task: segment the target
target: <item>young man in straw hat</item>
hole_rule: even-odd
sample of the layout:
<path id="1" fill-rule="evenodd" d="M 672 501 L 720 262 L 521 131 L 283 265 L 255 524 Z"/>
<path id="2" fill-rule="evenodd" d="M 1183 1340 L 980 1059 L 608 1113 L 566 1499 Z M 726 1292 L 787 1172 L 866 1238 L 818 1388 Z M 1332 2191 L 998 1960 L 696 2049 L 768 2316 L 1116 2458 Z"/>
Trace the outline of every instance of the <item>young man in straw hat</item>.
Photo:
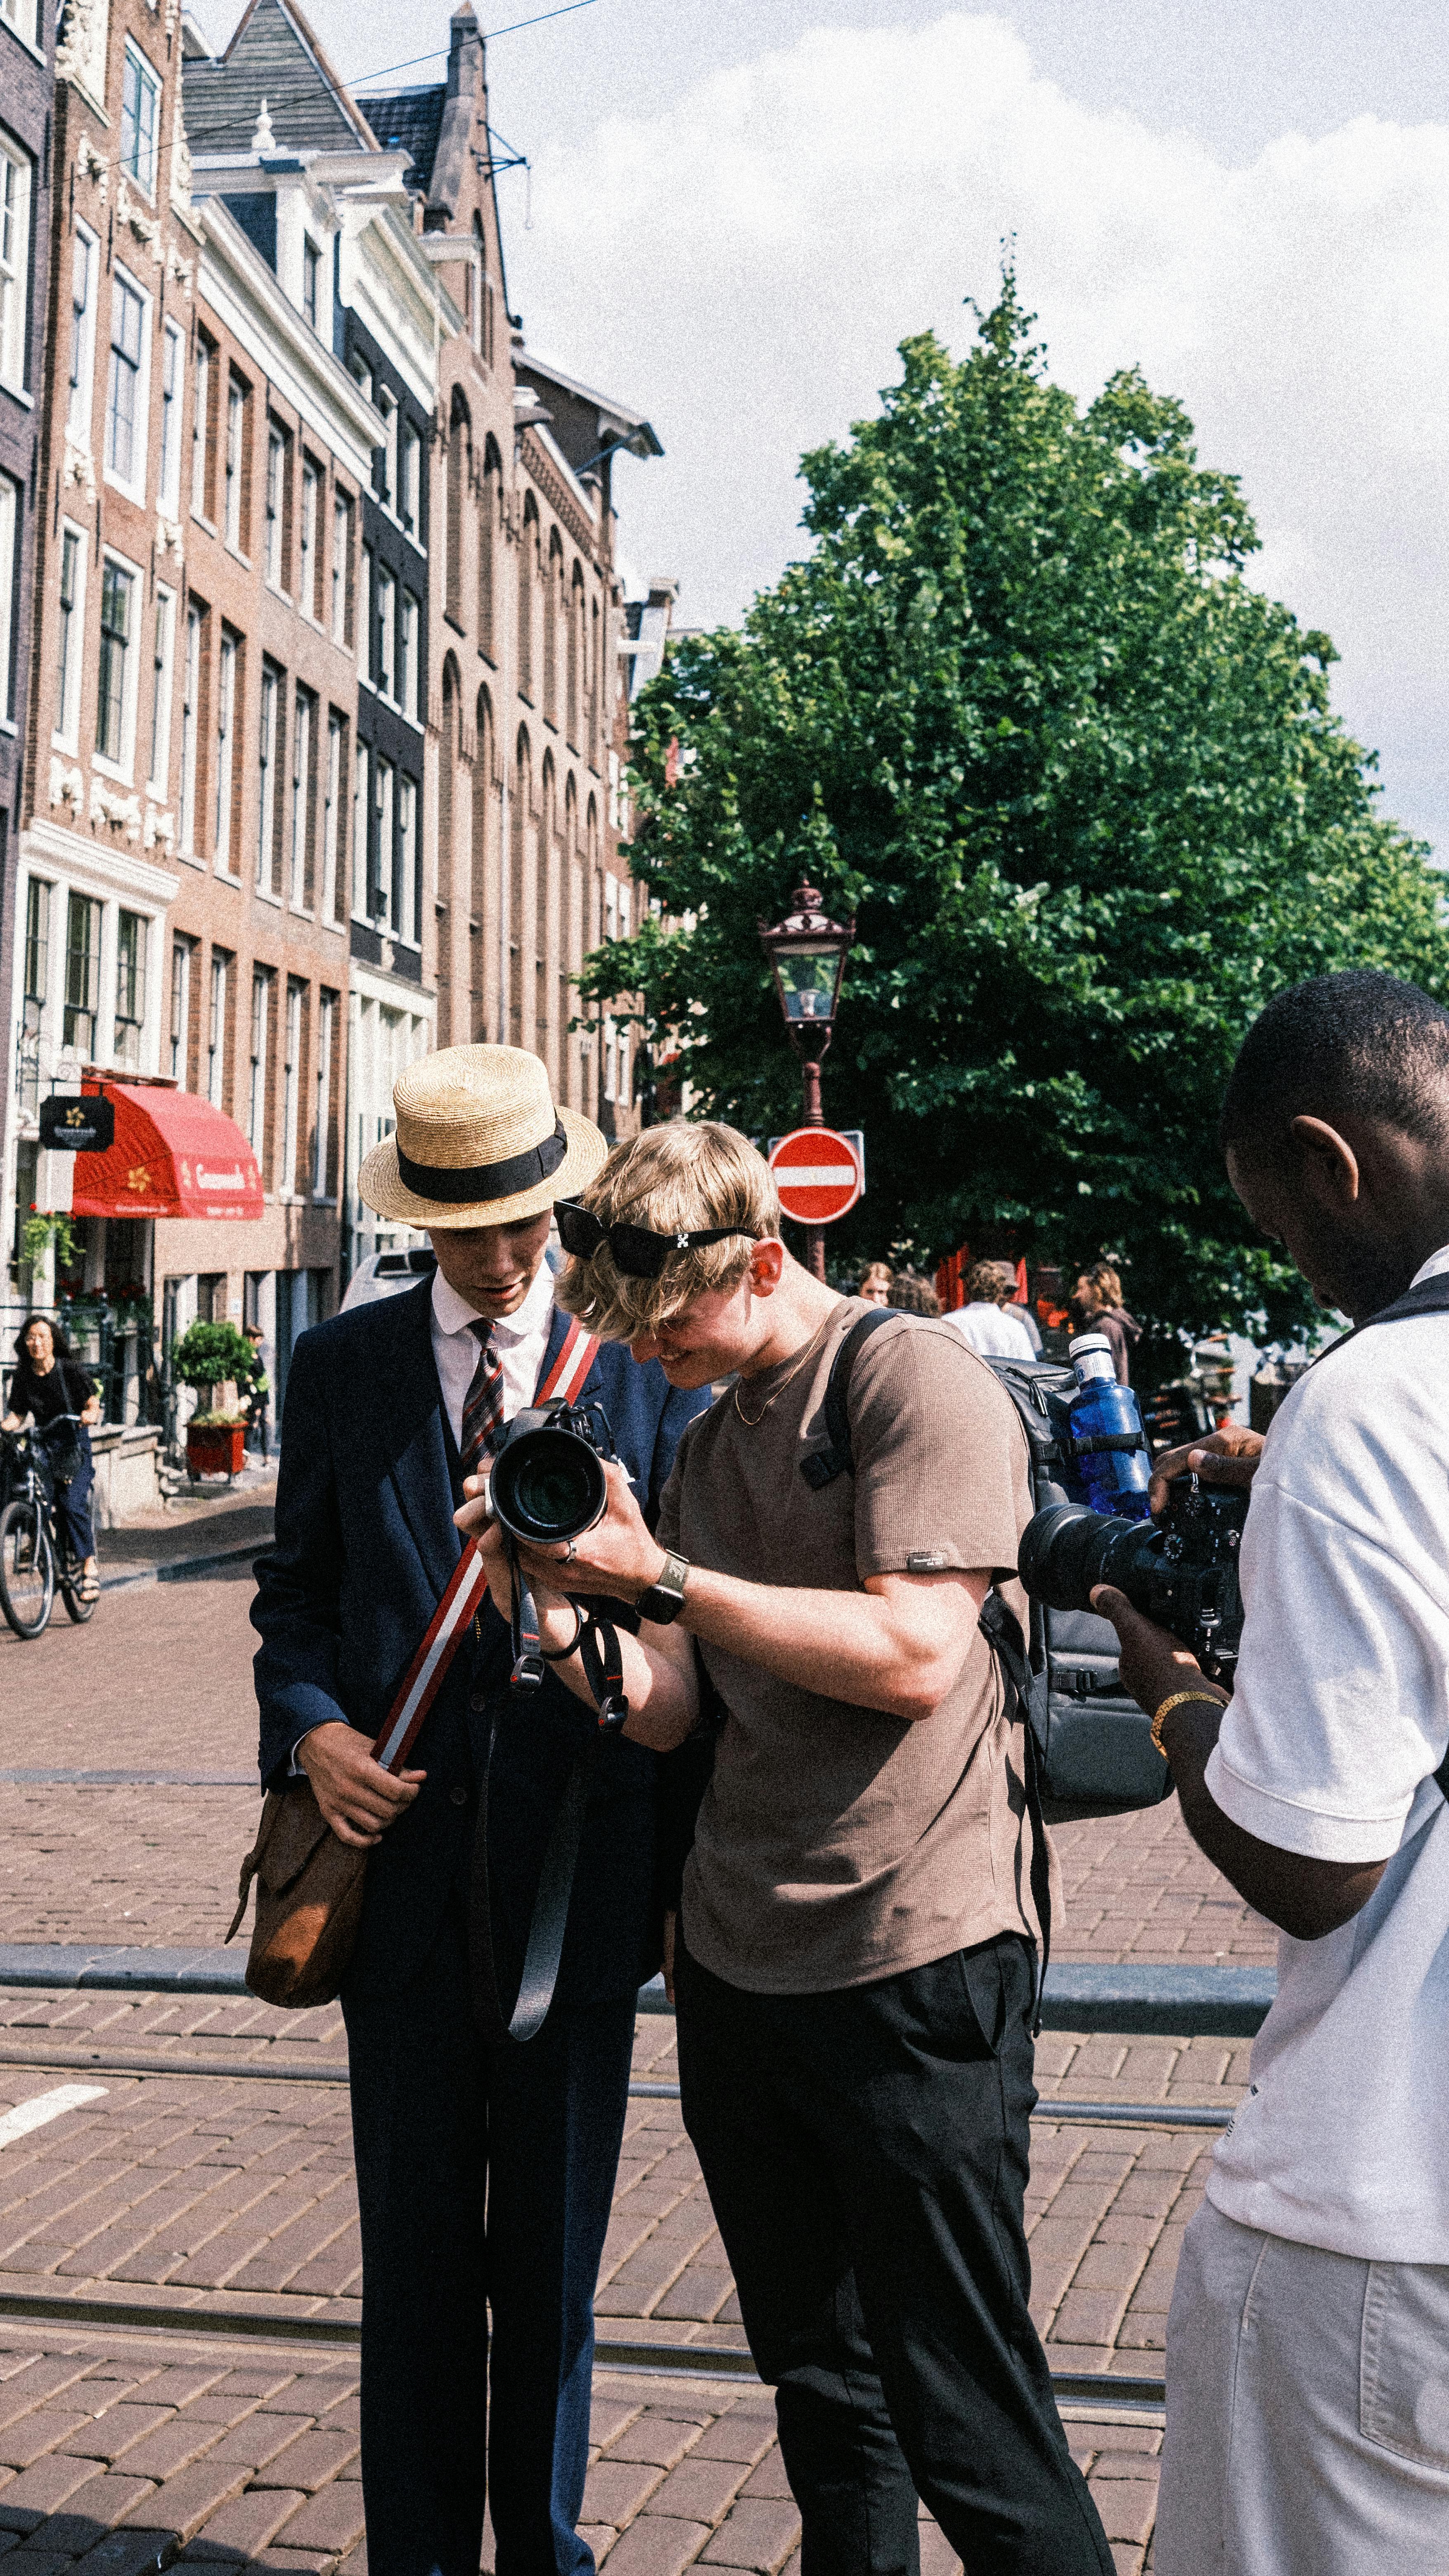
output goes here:
<path id="1" fill-rule="evenodd" d="M 470 1877 L 484 1778 L 492 1944 L 505 2014 L 517 1989 L 545 1844 L 590 1719 L 551 1677 L 524 1701 L 511 1698 L 509 1629 L 488 1600 L 428 1715 L 409 1768 L 393 1778 L 370 1753 L 457 1562 L 464 1473 L 486 1467 L 504 1423 L 546 1388 L 604 1406 L 635 1504 L 652 1519 L 683 1428 L 702 1401 L 616 1347 L 596 1348 L 555 1304 L 545 1253 L 553 1204 L 596 1176 L 608 1149 L 592 1122 L 553 1103 L 542 1062 L 511 1047 L 444 1050 L 409 1069 L 395 1088 L 396 1131 L 365 1158 L 358 1189 L 380 1216 L 428 1231 L 439 1267 L 412 1292 L 339 1315 L 301 1338 L 290 1363 L 273 1547 L 257 1567 L 262 1780 L 276 1787 L 301 1768 L 340 1839 L 370 1849 L 361 1932 L 344 1991 L 363 2248 L 362 2473 L 372 2576 L 476 2576 L 484 2518 L 486 2389 L 489 2491 L 500 2576 L 581 2576 L 595 2561 L 576 2531 L 586 2471 L 593 2331 L 591 2303 L 623 2134 L 637 1986 L 658 1964 L 654 1893 L 657 1769 L 647 1720 L 598 1748 L 554 2003 L 540 2034 L 524 2045 L 485 2045 L 469 1998 Z"/>
<path id="2" fill-rule="evenodd" d="M 776 2391 L 781 2447 L 803 2521 L 802 2576 L 915 2576 L 918 2494 L 975 2576 L 1110 2576 L 1108 2543 L 1065 2441 L 1032 2319 L 1024 2222 L 1038 1918 L 1020 1736 L 978 1619 L 991 1584 L 1012 1570 L 1031 1503 L 1024 1442 L 1013 1406 L 946 1320 L 891 1315 L 855 1347 L 847 1400 L 853 1468 L 824 1480 L 800 1472 L 826 1448 L 825 1392 L 844 1333 L 873 1310 L 818 1283 L 783 1250 L 775 1185 L 759 1153 L 727 1127 L 679 1121 L 616 1148 L 601 1178 L 558 1218 L 572 1262 L 561 1294 L 594 1329 L 661 1363 L 677 1389 L 736 1382 L 685 1434 L 654 1535 L 614 1470 L 607 1516 L 577 1542 L 566 1584 L 638 1601 L 644 1624 L 624 1645 L 630 1702 L 664 1742 L 696 1724 L 699 1655 L 724 1715 L 685 1879 L 675 1963 L 682 2104 L 735 2275 L 753 2357 Z M 567 1652 L 573 1617 L 546 1589 L 561 1582 L 558 1551 L 525 1551 L 550 1646 Z M 636 1275 L 640 1232 L 683 1245 L 653 1278 Z M 493 1584 L 505 1572 L 495 1530 L 483 1542 Z M 576 1656 L 558 1669 L 580 1689 Z"/>

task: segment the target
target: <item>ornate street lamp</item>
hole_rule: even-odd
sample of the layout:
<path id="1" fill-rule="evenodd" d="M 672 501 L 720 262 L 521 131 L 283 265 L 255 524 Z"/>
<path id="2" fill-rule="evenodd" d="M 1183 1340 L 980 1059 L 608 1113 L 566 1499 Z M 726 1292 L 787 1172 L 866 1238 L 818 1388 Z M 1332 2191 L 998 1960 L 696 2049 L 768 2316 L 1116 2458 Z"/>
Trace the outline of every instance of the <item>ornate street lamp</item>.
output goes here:
<path id="1" fill-rule="evenodd" d="M 817 889 L 804 882 L 794 892 L 790 914 L 773 926 L 758 922 L 760 940 L 770 964 L 788 1036 L 802 1060 L 803 1120 L 805 1126 L 823 1126 L 820 1061 L 830 1045 L 839 1000 L 846 956 L 856 934 L 854 913 L 844 925 L 833 920 L 822 909 L 823 897 Z M 824 1230 L 818 1226 L 807 1227 L 808 1266 L 815 1276 L 824 1279 Z"/>

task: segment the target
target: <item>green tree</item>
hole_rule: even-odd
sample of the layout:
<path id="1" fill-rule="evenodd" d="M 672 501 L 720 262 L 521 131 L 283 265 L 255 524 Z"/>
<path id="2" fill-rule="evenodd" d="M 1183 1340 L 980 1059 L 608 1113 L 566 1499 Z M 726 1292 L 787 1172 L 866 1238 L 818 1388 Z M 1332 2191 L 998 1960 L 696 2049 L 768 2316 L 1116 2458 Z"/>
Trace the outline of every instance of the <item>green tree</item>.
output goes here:
<path id="1" fill-rule="evenodd" d="M 832 1238 L 833 1253 L 905 1242 L 931 1260 L 964 1241 L 1072 1263 L 1108 1248 L 1129 1260 L 1131 1303 L 1161 1327 L 1205 1329 L 1266 1312 L 1272 1333 L 1292 1331 L 1312 1310 L 1305 1291 L 1252 1235 L 1222 1173 L 1213 1135 L 1221 1087 L 1241 1033 L 1271 992 L 1307 974 L 1370 962 L 1449 990 L 1449 932 L 1427 849 L 1378 812 L 1373 762 L 1330 708 L 1332 646 L 1243 578 L 1258 538 L 1235 477 L 1201 467 L 1183 408 L 1125 371 L 1085 410 L 1051 381 L 1009 274 L 960 364 L 929 334 L 902 344 L 903 375 L 874 418 L 803 460 L 813 550 L 754 603 L 742 629 L 682 640 L 636 709 L 637 862 L 666 914 L 594 954 L 584 988 L 595 1002 L 633 991 L 656 1055 L 678 1042 L 698 1107 L 762 1136 L 798 1120 L 799 1085 L 756 936 L 757 917 L 779 918 L 802 874 L 859 924 L 825 1082 L 827 1116 L 867 1132 L 869 1196 Z"/>

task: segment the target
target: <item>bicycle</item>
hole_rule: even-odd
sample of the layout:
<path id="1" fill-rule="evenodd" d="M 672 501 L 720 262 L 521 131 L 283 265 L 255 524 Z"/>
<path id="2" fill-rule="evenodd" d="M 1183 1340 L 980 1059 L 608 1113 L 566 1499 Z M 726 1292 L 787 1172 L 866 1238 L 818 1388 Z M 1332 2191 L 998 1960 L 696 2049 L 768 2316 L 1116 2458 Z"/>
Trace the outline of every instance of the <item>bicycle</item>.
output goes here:
<path id="1" fill-rule="evenodd" d="M 39 1636 L 48 1624 L 58 1582 L 68 1617 L 77 1625 L 90 1620 L 97 1602 L 81 1598 L 82 1564 L 69 1562 L 59 1541 L 54 1518 L 55 1461 L 49 1449 L 49 1435 L 79 1428 L 81 1416 L 70 1413 L 58 1416 L 42 1430 L 0 1433 L 0 1455 L 4 1462 L 6 1500 L 0 1512 L 0 1610 L 15 1635 L 25 1641 Z"/>

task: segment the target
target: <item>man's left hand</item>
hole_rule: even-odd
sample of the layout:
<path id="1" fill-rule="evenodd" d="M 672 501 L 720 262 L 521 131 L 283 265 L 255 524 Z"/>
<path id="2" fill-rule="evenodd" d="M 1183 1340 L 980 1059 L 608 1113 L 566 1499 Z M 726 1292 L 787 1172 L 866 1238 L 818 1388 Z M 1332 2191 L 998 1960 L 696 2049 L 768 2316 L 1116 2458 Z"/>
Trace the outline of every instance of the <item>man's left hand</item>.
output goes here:
<path id="1" fill-rule="evenodd" d="M 600 1595 L 634 1602 L 664 1572 L 666 1553 L 652 1538 L 632 1492 L 626 1470 L 617 1462 L 604 1462 L 608 1499 L 604 1517 L 570 1546 L 540 1548 L 521 1543 L 518 1548 L 519 1566 L 532 1583 L 561 1594 Z M 469 1502 L 454 1516 L 458 1526 L 483 1541 L 489 1522 L 486 1480 L 469 1476 L 463 1486 Z M 490 1559 L 490 1581 L 495 1575 L 489 1544 L 483 1550 Z M 502 1556 L 501 1532 L 496 1543 L 497 1555 Z"/>
<path id="2" fill-rule="evenodd" d="M 1170 1632 L 1142 1616 L 1122 1592 L 1109 1585 L 1098 1585 L 1091 1594 L 1092 1607 L 1116 1628 L 1121 1648 L 1119 1667 L 1123 1685 L 1148 1715 L 1154 1715 L 1163 1702 L 1177 1691 L 1197 1688 L 1205 1680 L 1199 1663 Z"/>

